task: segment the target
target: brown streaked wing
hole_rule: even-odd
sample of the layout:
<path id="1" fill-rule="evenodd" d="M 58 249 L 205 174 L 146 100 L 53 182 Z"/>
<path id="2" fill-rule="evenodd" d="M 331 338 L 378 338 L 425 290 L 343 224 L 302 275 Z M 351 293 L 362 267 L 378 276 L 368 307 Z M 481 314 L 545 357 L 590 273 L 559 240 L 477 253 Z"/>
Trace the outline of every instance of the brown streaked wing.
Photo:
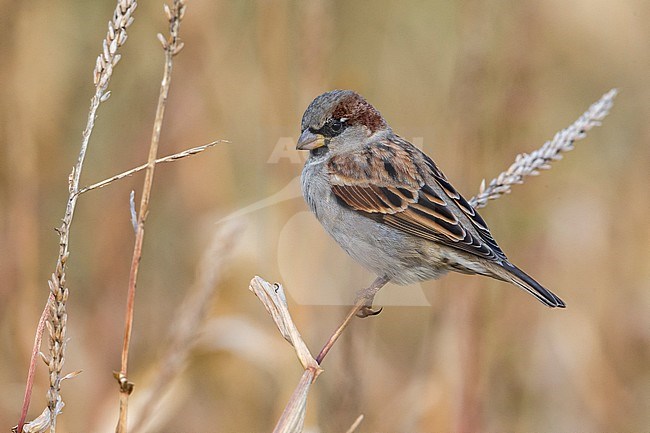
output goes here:
<path id="1" fill-rule="evenodd" d="M 408 201 L 413 200 L 412 195 L 409 196 L 397 190 L 393 192 L 387 188 L 374 186 L 346 185 L 333 185 L 332 189 L 337 198 L 353 209 L 369 213 L 392 214 L 403 211 L 408 205 Z"/>
<path id="2" fill-rule="evenodd" d="M 372 217 L 405 232 L 428 240 L 454 244 L 464 240 L 468 236 L 454 214 L 448 209 L 445 201 L 426 185 L 414 161 L 413 154 L 419 152 L 416 148 L 405 147 L 405 143 L 385 141 L 379 146 L 366 148 L 356 154 L 338 155 L 328 162 L 328 170 L 332 184 L 332 191 L 340 202 L 357 211 L 375 215 Z M 377 177 L 371 181 L 365 173 L 378 173 Z M 391 166 L 390 170 L 385 169 L 386 164 Z M 365 175 L 360 179 L 360 174 Z"/>
<path id="3" fill-rule="evenodd" d="M 442 189 L 446 196 L 450 198 L 456 206 L 459 209 L 465 214 L 477 230 L 480 240 L 474 240 L 486 242 L 488 248 L 493 251 L 495 259 L 507 261 L 507 258 L 492 236 L 486 223 L 481 216 L 453 186 L 448 181 L 444 175 L 427 155 L 423 154 L 427 164 L 431 169 L 431 173 L 438 184 Z"/>
<path id="4" fill-rule="evenodd" d="M 341 203 L 374 219 L 414 236 L 444 244 L 489 260 L 499 261 L 507 259 L 492 237 L 483 219 L 451 185 L 430 158 L 406 141 L 399 139 L 399 141 L 383 141 L 376 146 L 364 148 L 361 152 L 348 155 L 338 155 L 327 164 L 333 192 Z M 466 215 L 476 229 L 478 237 L 464 227 L 449 206 L 457 208 Z M 442 191 L 443 198 L 430 186 L 425 183 L 421 168 L 428 172 Z M 384 169 L 386 164 L 390 164 L 391 170 Z M 371 174 L 376 174 L 376 178 L 369 178 Z M 418 166 L 416 160 L 424 162 Z"/>
<path id="5" fill-rule="evenodd" d="M 422 191 L 411 191 L 412 195 L 402 194 L 398 188 L 352 185 L 333 185 L 332 190 L 339 201 L 351 208 L 365 215 L 404 232 L 423 239 L 444 244 L 486 259 L 500 260 L 494 251 L 464 228 L 453 214 L 443 205 L 438 204 L 426 199 Z"/>

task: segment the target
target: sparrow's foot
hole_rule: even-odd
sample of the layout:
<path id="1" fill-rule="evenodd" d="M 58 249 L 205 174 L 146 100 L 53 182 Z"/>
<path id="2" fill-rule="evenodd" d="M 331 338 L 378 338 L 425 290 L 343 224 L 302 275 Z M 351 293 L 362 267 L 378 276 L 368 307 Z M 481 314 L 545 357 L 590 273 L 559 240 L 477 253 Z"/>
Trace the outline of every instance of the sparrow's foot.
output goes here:
<path id="1" fill-rule="evenodd" d="M 372 306 L 363 306 L 357 311 L 356 316 L 360 318 L 365 318 L 371 316 L 375 316 L 381 313 L 383 309 L 383 307 L 381 307 L 377 309 L 373 309 Z"/>
<path id="2" fill-rule="evenodd" d="M 356 297 L 356 304 L 363 300 L 363 304 L 356 313 L 356 316 L 362 318 L 378 315 L 382 311 L 382 307 L 376 310 L 372 308 L 375 296 L 380 289 L 389 281 L 389 277 L 383 276 L 384 277 L 379 277 L 368 287 L 357 292 Z"/>

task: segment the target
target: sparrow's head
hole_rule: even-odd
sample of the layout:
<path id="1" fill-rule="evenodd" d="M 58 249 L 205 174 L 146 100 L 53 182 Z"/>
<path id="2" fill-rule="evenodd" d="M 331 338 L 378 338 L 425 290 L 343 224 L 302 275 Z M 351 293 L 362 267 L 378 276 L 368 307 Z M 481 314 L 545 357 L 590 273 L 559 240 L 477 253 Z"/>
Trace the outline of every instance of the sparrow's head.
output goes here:
<path id="1" fill-rule="evenodd" d="M 362 145 L 367 138 L 379 131 L 389 130 L 388 126 L 379 112 L 360 95 L 350 90 L 334 90 L 316 97 L 307 108 L 303 116 L 301 126 L 301 135 L 297 144 L 297 149 L 315 151 L 320 148 L 340 150 Z"/>

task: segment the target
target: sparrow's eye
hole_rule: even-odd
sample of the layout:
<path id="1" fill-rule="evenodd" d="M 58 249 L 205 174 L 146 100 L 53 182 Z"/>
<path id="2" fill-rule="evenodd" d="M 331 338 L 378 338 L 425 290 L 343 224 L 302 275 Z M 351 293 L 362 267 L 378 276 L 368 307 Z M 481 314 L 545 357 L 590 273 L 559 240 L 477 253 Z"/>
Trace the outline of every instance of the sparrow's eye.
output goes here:
<path id="1" fill-rule="evenodd" d="M 328 138 L 332 138 L 339 135 L 344 130 L 346 126 L 345 121 L 346 119 L 329 118 L 321 128 L 317 132 Z"/>
<path id="2" fill-rule="evenodd" d="M 340 132 L 343 128 L 343 123 L 341 120 L 337 119 L 331 119 L 329 123 L 330 128 L 332 131 L 336 133 Z"/>

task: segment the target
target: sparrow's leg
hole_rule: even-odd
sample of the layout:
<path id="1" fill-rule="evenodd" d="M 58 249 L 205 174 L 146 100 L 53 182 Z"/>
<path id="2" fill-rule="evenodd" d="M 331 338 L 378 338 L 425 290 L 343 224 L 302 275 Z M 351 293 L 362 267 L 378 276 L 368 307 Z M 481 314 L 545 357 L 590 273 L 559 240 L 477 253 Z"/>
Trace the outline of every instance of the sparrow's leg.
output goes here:
<path id="1" fill-rule="evenodd" d="M 375 310 L 372 309 L 374 298 L 377 293 L 383 286 L 389 282 L 390 278 L 386 276 L 381 276 L 374 280 L 370 286 L 357 292 L 356 295 L 355 304 L 362 300 L 365 302 L 359 309 L 356 314 L 357 317 L 363 318 L 379 314 L 382 310 L 382 308 Z"/>

